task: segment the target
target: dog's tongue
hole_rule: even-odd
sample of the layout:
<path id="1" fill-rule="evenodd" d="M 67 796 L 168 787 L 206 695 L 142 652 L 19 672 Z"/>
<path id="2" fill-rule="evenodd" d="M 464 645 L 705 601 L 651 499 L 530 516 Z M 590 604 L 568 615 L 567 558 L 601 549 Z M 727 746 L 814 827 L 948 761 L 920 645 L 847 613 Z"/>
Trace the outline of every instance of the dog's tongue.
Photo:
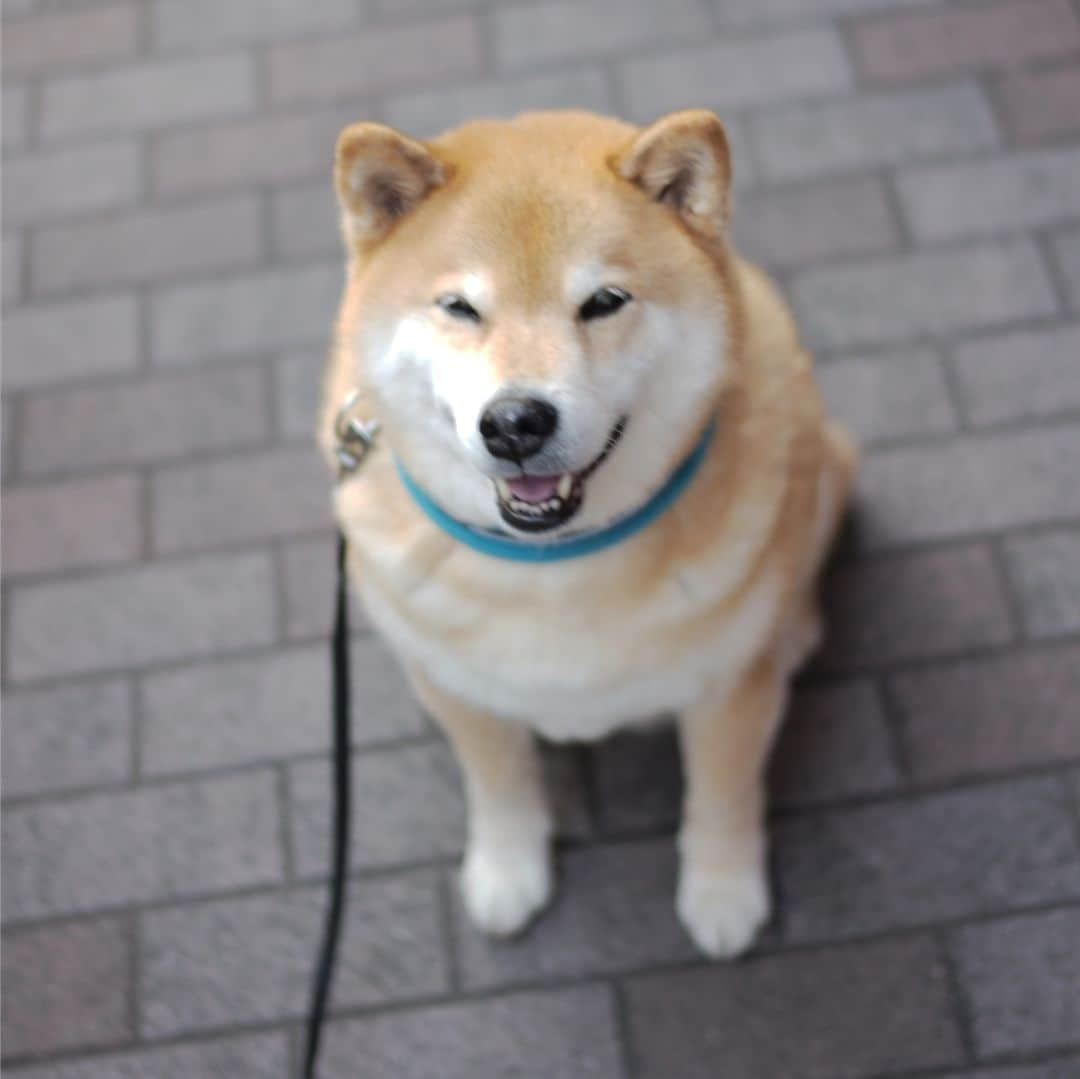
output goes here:
<path id="1" fill-rule="evenodd" d="M 526 502 L 533 503 L 543 502 L 552 497 L 557 491 L 559 476 L 542 476 L 522 475 L 505 481 L 514 496 Z"/>

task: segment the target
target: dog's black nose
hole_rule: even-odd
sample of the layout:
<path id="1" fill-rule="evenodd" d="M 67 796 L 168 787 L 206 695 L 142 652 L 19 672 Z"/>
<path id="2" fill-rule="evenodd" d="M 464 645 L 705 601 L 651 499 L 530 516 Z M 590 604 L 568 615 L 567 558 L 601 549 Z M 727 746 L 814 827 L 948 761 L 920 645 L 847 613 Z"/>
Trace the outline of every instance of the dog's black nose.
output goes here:
<path id="1" fill-rule="evenodd" d="M 516 461 L 521 461 L 537 453 L 556 429 L 558 422 L 558 413 L 554 406 L 538 398 L 505 397 L 494 401 L 483 413 L 479 422 L 479 429 L 488 450 L 494 457 Z"/>

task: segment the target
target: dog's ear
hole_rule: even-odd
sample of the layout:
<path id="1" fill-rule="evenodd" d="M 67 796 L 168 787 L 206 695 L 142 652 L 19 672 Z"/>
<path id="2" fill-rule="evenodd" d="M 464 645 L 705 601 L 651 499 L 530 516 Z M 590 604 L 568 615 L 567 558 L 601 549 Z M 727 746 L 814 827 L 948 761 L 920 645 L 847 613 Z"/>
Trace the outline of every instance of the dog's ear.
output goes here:
<path id="1" fill-rule="evenodd" d="M 352 241 L 362 248 L 381 238 L 396 222 L 416 206 L 434 188 L 446 181 L 445 168 L 425 145 L 381 124 L 364 122 L 347 126 L 340 134 L 336 143 L 334 177 L 338 198 L 341 205 L 346 242 Z"/>
<path id="2" fill-rule="evenodd" d="M 727 225 L 731 174 L 730 152 L 722 122 L 711 112 L 702 108 L 676 112 L 661 118 L 637 134 L 616 160 L 615 167 L 620 176 L 638 186 L 653 200 L 670 205 L 679 213 L 690 227 L 709 236 L 719 236 Z"/>

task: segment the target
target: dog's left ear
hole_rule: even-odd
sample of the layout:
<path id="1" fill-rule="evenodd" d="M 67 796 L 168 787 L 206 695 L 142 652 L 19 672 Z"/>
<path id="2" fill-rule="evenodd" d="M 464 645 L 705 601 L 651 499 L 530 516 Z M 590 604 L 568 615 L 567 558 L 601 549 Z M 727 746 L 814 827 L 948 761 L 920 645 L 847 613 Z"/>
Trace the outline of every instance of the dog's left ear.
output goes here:
<path id="1" fill-rule="evenodd" d="M 445 167 L 424 144 L 381 124 L 364 122 L 350 125 L 341 132 L 336 144 L 334 177 L 338 198 L 342 208 L 346 238 L 363 248 L 382 238 L 396 222 L 407 214 L 424 199 L 431 190 L 446 181 Z"/>
<path id="2" fill-rule="evenodd" d="M 712 237 L 719 236 L 727 226 L 731 169 L 728 141 L 721 121 L 709 110 L 693 109 L 673 113 L 659 119 L 636 135 L 614 162 L 619 175 L 637 185 L 651 198 L 674 208 L 691 228 Z"/>

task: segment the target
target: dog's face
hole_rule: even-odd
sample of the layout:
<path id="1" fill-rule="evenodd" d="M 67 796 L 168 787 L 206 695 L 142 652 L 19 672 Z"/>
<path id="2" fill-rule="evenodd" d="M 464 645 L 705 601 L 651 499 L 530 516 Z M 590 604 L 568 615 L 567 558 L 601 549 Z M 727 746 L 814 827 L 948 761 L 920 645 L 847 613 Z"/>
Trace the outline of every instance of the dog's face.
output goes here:
<path id="1" fill-rule="evenodd" d="M 670 116 L 642 132 L 614 121 L 577 113 L 535 114 L 511 122 L 472 123 L 424 145 L 376 124 L 353 125 L 338 140 L 336 179 L 360 305 L 352 346 L 393 447 L 418 481 L 452 514 L 482 524 L 551 535 L 607 522 L 645 501 L 690 447 L 735 362 L 724 237 L 730 171 L 724 130 L 710 113 L 694 112 Z"/>

